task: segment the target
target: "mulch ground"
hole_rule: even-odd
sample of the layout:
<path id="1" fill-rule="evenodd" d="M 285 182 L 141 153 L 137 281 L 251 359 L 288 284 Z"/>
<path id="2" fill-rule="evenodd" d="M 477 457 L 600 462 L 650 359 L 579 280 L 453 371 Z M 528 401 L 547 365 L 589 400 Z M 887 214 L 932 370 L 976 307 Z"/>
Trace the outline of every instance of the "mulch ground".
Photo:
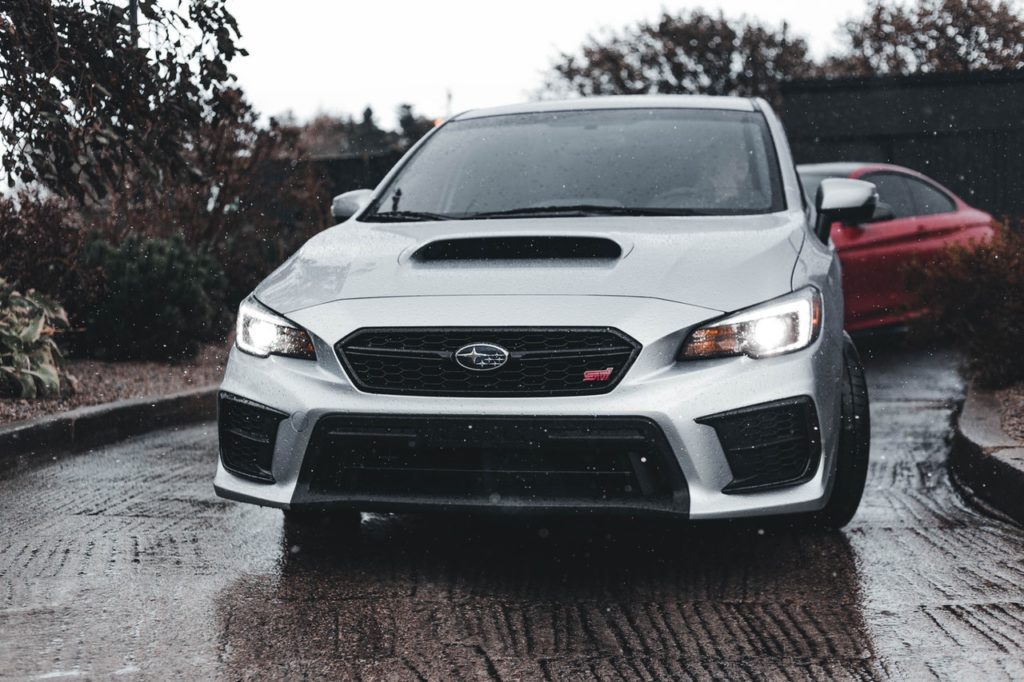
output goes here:
<path id="1" fill-rule="evenodd" d="M 1002 425 L 1005 432 L 1020 441 L 1024 442 L 1024 384 L 1018 384 L 998 392 L 998 396 L 1002 405 Z"/>
<path id="2" fill-rule="evenodd" d="M 0 424 L 7 424 L 86 406 L 126 399 L 166 395 L 219 383 L 222 379 L 229 346 L 215 345 L 203 348 L 195 359 L 173 364 L 154 362 L 107 362 L 92 360 L 67 360 L 67 371 L 78 380 L 78 390 L 67 398 L 47 400 L 16 400 L 0 399 Z"/>

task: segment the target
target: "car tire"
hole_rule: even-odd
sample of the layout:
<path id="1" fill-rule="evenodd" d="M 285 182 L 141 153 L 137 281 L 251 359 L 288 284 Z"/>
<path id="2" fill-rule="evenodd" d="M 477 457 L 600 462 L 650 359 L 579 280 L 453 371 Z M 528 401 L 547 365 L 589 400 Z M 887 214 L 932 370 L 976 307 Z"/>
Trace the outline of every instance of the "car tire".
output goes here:
<path id="1" fill-rule="evenodd" d="M 359 511 L 353 510 L 333 510 L 317 508 L 284 510 L 284 519 L 286 528 L 295 530 L 325 532 L 349 535 L 353 535 L 359 532 L 361 521 L 361 515 Z"/>
<path id="2" fill-rule="evenodd" d="M 815 515 L 816 526 L 832 529 L 841 529 L 851 521 L 857 511 L 863 494 L 868 470 L 870 442 L 870 417 L 867 386 L 864 370 L 856 348 L 849 336 L 844 334 L 844 361 L 841 406 L 841 414 L 836 469 L 831 494 L 826 506 Z"/>

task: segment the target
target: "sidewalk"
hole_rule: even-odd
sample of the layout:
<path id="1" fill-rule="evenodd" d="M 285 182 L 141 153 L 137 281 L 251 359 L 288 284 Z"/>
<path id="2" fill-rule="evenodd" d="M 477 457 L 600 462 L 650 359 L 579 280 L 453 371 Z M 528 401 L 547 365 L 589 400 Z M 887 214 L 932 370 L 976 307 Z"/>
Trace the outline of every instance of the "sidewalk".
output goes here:
<path id="1" fill-rule="evenodd" d="M 1001 404 L 994 392 L 978 390 L 972 387 L 968 391 L 956 428 L 950 465 L 954 477 L 980 499 L 1019 522 L 1024 524 L 1024 444 L 1005 432 L 1001 420 Z"/>

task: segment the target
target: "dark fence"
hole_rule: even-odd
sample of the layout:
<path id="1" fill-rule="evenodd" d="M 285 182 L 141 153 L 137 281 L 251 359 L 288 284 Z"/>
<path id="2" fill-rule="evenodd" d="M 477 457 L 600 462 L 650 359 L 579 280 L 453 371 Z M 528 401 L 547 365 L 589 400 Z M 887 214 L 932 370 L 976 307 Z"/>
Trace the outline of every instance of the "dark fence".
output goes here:
<path id="1" fill-rule="evenodd" d="M 314 159 L 308 162 L 312 166 L 314 175 L 328 194 L 334 196 L 353 189 L 374 188 L 402 156 L 401 152 L 390 151 L 370 154 L 341 157 Z"/>
<path id="2" fill-rule="evenodd" d="M 1024 71 L 975 74 L 935 74 L 906 77 L 795 81 L 784 85 L 781 113 L 797 162 L 862 161 L 886 162 L 911 167 L 937 179 L 971 203 L 996 215 L 1024 216 Z"/>

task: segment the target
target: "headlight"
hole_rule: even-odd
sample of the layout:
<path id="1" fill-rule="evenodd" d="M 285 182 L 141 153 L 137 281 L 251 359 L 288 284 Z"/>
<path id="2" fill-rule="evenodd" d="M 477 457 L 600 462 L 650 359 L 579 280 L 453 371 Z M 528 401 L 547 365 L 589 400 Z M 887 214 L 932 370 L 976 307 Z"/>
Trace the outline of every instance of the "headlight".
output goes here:
<path id="1" fill-rule="evenodd" d="M 821 296 L 817 289 L 809 286 L 796 292 L 715 321 L 692 332 L 680 351 L 679 359 L 684 360 L 744 355 L 754 358 L 763 358 L 792 352 L 807 347 L 817 338 L 820 331 L 822 316 Z"/>
<path id="2" fill-rule="evenodd" d="M 315 349 L 309 334 L 267 308 L 250 296 L 240 304 L 236 328 L 236 344 L 242 351 L 261 357 L 266 357 L 272 354 L 312 360 L 316 359 Z"/>

